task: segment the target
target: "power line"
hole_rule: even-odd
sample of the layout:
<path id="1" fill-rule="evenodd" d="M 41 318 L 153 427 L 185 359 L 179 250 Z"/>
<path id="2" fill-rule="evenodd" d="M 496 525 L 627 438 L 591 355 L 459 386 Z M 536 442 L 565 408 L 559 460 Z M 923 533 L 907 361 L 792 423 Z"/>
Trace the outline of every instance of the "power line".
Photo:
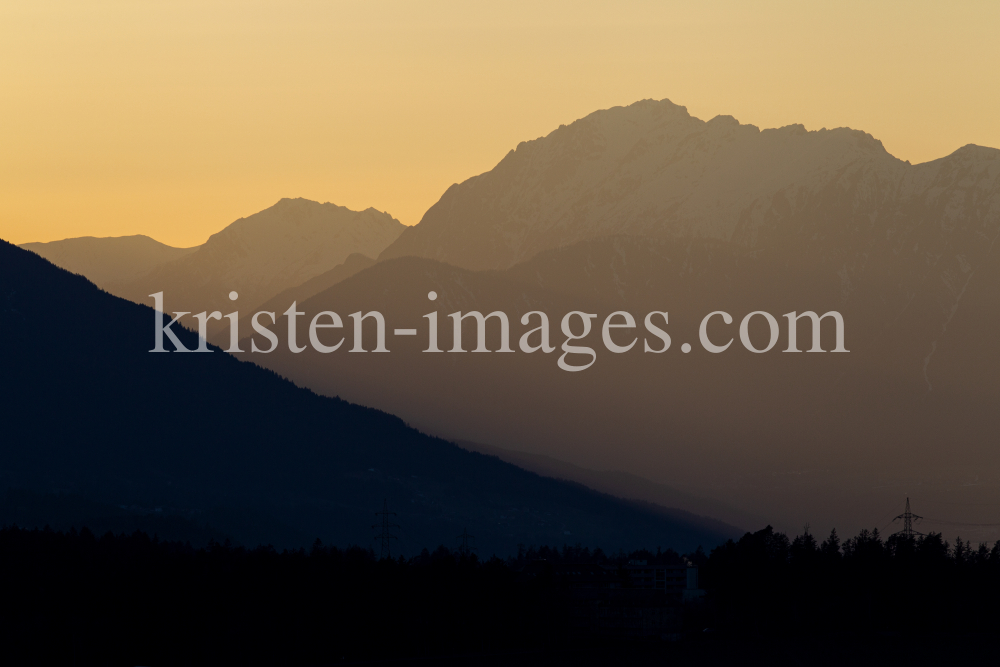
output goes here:
<path id="1" fill-rule="evenodd" d="M 889 510 L 875 523 L 880 523 L 884 520 L 891 515 L 894 510 Z M 895 520 L 891 518 L 888 523 L 879 530 L 883 531 Z"/>
<path id="2" fill-rule="evenodd" d="M 1000 523 L 969 523 L 950 521 L 940 520 L 925 518 L 924 521 L 946 525 L 958 526 L 981 527 L 996 527 L 1000 526 Z"/>

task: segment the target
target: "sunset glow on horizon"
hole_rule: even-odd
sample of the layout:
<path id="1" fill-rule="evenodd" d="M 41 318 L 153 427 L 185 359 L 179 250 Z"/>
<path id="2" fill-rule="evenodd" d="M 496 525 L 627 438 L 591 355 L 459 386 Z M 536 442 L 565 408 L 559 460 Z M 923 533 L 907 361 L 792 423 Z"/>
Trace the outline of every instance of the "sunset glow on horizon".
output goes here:
<path id="1" fill-rule="evenodd" d="M 872 133 L 894 156 L 916 163 L 940 158 L 969 143 L 1000 148 L 1000 91 L 995 56 L 1000 3 L 842 2 L 579 3 L 341 2 L 106 2 L 58 2 L 0 5 L 0 237 L 15 244 L 72 237 L 144 234 L 180 248 L 199 244 L 234 220 L 266 208 L 284 197 L 303 197 L 359 210 L 374 206 L 413 226 L 450 185 L 490 169 L 520 142 L 536 138 L 599 109 L 666 97 L 704 121 L 722 113 L 765 129 L 801 122 L 808 130 L 846 126 Z"/>

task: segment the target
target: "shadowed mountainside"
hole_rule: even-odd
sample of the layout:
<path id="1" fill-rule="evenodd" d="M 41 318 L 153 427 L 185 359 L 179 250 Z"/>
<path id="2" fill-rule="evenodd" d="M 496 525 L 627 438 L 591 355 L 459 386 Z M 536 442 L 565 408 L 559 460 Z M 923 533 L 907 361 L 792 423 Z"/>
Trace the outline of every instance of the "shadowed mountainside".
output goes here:
<path id="1" fill-rule="evenodd" d="M 913 350 L 920 337 L 935 337 L 936 302 L 914 284 L 907 319 L 886 320 L 882 298 L 901 288 L 889 280 L 872 280 L 845 302 L 838 275 L 819 265 L 779 264 L 722 242 L 614 237 L 553 250 L 503 272 L 470 272 L 426 259 L 404 258 L 384 261 L 301 303 L 299 345 L 306 344 L 306 323 L 318 312 L 331 310 L 345 317 L 345 330 L 323 339 L 328 345 L 345 336 L 344 348 L 332 354 L 289 353 L 284 318 L 272 327 L 281 342 L 274 353 L 248 357 L 322 393 L 387 409 L 430 433 L 543 455 L 588 468 L 626 471 L 696 496 L 707 496 L 784 525 L 838 526 L 855 531 L 911 493 L 939 518 L 968 523 L 989 523 L 987 504 L 998 496 L 997 459 L 984 436 L 996 427 L 993 407 L 1000 396 L 991 371 L 1000 365 L 996 348 L 974 328 L 948 330 L 954 339 L 938 345 L 938 352 L 962 353 L 958 360 L 929 367 Z M 521 316 L 536 309 L 549 314 L 555 353 L 427 354 L 426 313 L 438 312 L 440 350 L 450 350 L 453 344 L 449 312 L 498 311 L 509 315 L 512 347 L 529 327 L 520 325 Z M 784 312 L 840 310 L 846 320 L 848 354 L 785 354 L 788 338 Z M 598 350 L 594 366 L 578 374 L 558 370 L 559 320 L 572 309 L 598 314 L 590 335 L 580 343 Z M 351 313 L 373 310 L 386 314 L 389 354 L 351 354 Z M 739 320 L 754 309 L 774 313 L 782 323 L 772 352 L 758 356 L 744 349 L 738 339 Z M 632 351 L 616 356 L 602 346 L 600 324 L 611 312 L 624 309 L 635 315 L 639 331 L 615 334 L 621 344 L 640 338 Z M 732 348 L 720 356 L 706 353 L 697 342 L 700 319 L 714 308 L 732 313 L 737 320 L 728 328 L 717 318 L 710 334 L 720 343 L 736 337 Z M 643 352 L 644 338 L 658 349 L 660 342 L 641 329 L 644 314 L 652 310 L 669 311 L 670 349 L 661 355 Z M 997 315 L 998 306 L 970 288 L 966 303 L 985 326 Z M 758 350 L 767 346 L 768 329 L 759 316 L 748 330 Z M 487 348 L 499 350 L 499 328 L 494 319 L 487 329 Z M 475 322 L 463 326 L 464 349 L 475 347 Z M 799 350 L 811 347 L 809 324 L 799 323 Z M 395 327 L 418 327 L 417 338 L 394 338 Z M 833 349 L 832 321 L 824 322 L 823 347 Z M 364 333 L 369 351 L 374 347 L 374 324 L 369 320 Z M 689 355 L 678 349 L 685 341 L 695 346 Z M 425 296 L 433 289 L 440 296 L 432 303 Z"/>
<path id="2" fill-rule="evenodd" d="M 624 345 L 638 333 L 637 347 L 620 356 L 603 349 L 600 322 L 620 306 L 601 293 L 571 295 L 527 281 L 517 272 L 470 272 L 426 259 L 404 258 L 384 261 L 299 304 L 298 345 L 307 344 L 307 323 L 318 312 L 333 311 L 344 317 L 344 329 L 322 332 L 321 341 L 329 346 L 344 338 L 341 349 L 329 354 L 289 352 L 285 319 L 270 327 L 280 342 L 270 354 L 249 354 L 250 340 L 241 341 L 245 356 L 323 394 L 381 407 L 426 431 L 451 439 L 539 454 L 595 470 L 621 470 L 669 485 L 692 496 L 707 496 L 774 519 L 775 511 L 788 515 L 788 499 L 762 504 L 760 498 L 750 498 L 736 478 L 746 473 L 761 474 L 841 459 L 831 448 L 837 437 L 815 425 L 842 417 L 845 410 L 837 382 L 853 358 L 849 355 L 755 355 L 739 348 L 718 357 L 699 351 L 685 356 L 678 349 L 684 341 L 695 341 L 704 302 L 742 313 L 740 285 L 774 286 L 756 306 L 778 313 L 792 311 L 800 289 L 813 296 L 812 303 L 822 307 L 823 282 L 810 275 L 773 271 L 718 244 L 685 243 L 683 248 L 670 248 L 654 254 L 670 315 L 671 348 L 664 354 L 643 353 L 643 337 L 656 349 L 662 344 L 646 332 L 622 332 L 615 337 Z M 518 351 L 518 339 L 530 327 L 521 326 L 521 316 L 530 311 L 546 312 L 551 321 L 553 353 L 427 354 L 427 312 L 438 312 L 439 349 L 450 350 L 454 342 L 449 312 L 506 312 L 511 326 L 511 346 Z M 599 315 L 589 336 L 578 343 L 597 350 L 595 365 L 580 373 L 567 373 L 556 366 L 564 338 L 558 323 L 572 309 Z M 351 354 L 353 334 L 349 313 L 372 310 L 385 314 L 389 354 Z M 467 319 L 463 327 L 463 348 L 468 351 L 476 346 L 476 322 Z M 487 328 L 486 343 L 489 350 L 499 350 L 499 327 L 494 318 Z M 366 350 L 374 349 L 376 325 L 369 319 L 363 329 Z M 394 337 L 395 327 L 417 327 L 417 337 Z M 791 510 L 812 514 L 817 508 L 797 498 Z M 757 345 L 765 332 L 756 326 L 750 331 Z M 267 341 L 255 334 L 257 348 L 269 349 Z M 720 277 L 717 282 L 701 279 L 706 271 Z M 646 312 L 634 310 L 639 328 Z M 572 363 L 586 363 L 586 356 L 579 354 Z M 432 302 L 426 298 L 431 290 L 439 296 Z M 626 247 L 631 239 L 611 240 Z M 826 290 L 831 303 L 837 290 Z M 803 448 L 803 438 L 816 440 Z"/>
<path id="3" fill-rule="evenodd" d="M 465 449 L 496 457 L 542 476 L 582 483 L 589 488 L 618 497 L 652 503 L 659 506 L 676 508 L 698 514 L 709 514 L 738 527 L 767 523 L 763 517 L 752 515 L 737 508 L 702 497 L 693 496 L 636 475 L 616 470 L 597 471 L 576 466 L 553 458 L 521 451 L 510 450 L 458 440 L 458 445 Z"/>
<path id="4" fill-rule="evenodd" d="M 97 505 L 123 506 L 196 521 L 248 544 L 304 545 L 319 537 L 329 543 L 370 543 L 375 512 L 388 497 L 400 525 L 398 549 L 411 554 L 423 546 L 453 542 L 464 527 L 475 533 L 482 553 L 510 553 L 518 543 L 558 543 L 569 540 L 611 548 L 660 545 L 683 549 L 716 544 L 727 536 L 697 517 L 615 499 L 573 484 L 539 477 L 508 464 L 420 434 L 389 414 L 312 394 L 268 372 L 224 354 L 150 354 L 155 312 L 104 293 L 81 277 L 71 275 L 30 253 L 0 242 L 0 340 L 4 371 L 0 384 L 4 436 L 0 450 L 0 484 L 34 494 L 70 493 Z M 195 335 L 179 329 L 181 342 L 194 347 Z"/>

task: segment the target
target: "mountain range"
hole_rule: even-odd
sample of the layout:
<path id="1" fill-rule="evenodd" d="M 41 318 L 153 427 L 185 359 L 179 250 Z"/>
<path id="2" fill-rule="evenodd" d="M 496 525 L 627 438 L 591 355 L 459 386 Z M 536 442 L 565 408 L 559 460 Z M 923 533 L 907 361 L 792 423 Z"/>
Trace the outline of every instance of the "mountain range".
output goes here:
<path id="1" fill-rule="evenodd" d="M 564 542 L 687 549 L 712 545 L 738 531 L 727 525 L 680 511 L 616 499 L 571 483 L 549 479 L 415 431 L 390 414 L 318 395 L 214 348 L 212 354 L 151 354 L 147 346 L 154 310 L 118 298 L 24 250 L 0 242 L 0 348 L 4 371 L 0 381 L 4 434 L 0 451 L 0 484 L 21 491 L 20 502 L 0 504 L 2 510 L 36 516 L 32 502 L 59 508 L 58 498 L 75 497 L 73 521 L 107 523 L 107 516 L 83 516 L 81 507 L 121 509 L 152 520 L 170 517 L 190 524 L 203 534 L 224 535 L 249 545 L 304 546 L 317 539 L 338 544 L 372 544 L 374 516 L 388 498 L 398 524 L 396 549 L 412 555 L 425 546 L 457 544 L 457 535 L 468 527 L 484 555 L 513 553 L 519 544 L 560 544 Z M 182 344 L 197 345 L 192 332 L 177 330 Z M 52 515 L 46 523 L 57 525 L 66 518 Z"/>
<path id="2" fill-rule="evenodd" d="M 380 249 L 351 249 L 378 261 L 346 257 L 305 279 L 294 273 L 267 297 L 239 298 L 240 332 L 245 338 L 254 303 L 280 314 L 294 299 L 304 313 L 380 310 L 391 328 L 420 326 L 432 309 L 442 318 L 442 346 L 451 344 L 447 313 L 504 310 L 514 325 L 530 310 L 545 310 L 555 324 L 567 311 L 582 310 L 604 317 L 615 311 L 668 311 L 673 348 L 661 355 L 601 351 L 592 369 L 570 375 L 557 369 L 554 355 L 422 355 L 425 337 L 391 340 L 391 355 L 290 354 L 284 340 L 273 354 L 245 357 L 317 392 L 384 409 L 427 432 L 495 451 L 509 460 L 544 457 L 561 462 L 566 473 L 596 486 L 593 470 L 643 477 L 685 503 L 701 499 L 734 524 L 747 515 L 766 518 L 784 531 L 800 530 L 803 524 L 852 531 L 895 515 L 906 495 L 919 497 L 930 528 L 995 540 L 999 532 L 988 509 L 1000 500 L 1000 454 L 991 443 L 998 424 L 1000 353 L 992 342 L 1000 325 L 1000 270 L 993 249 L 1000 232 L 1000 150 L 968 145 L 941 159 L 914 165 L 891 156 L 872 135 L 848 128 L 808 131 L 799 124 L 765 131 L 723 115 L 703 122 L 668 100 L 645 101 L 592 114 L 510 151 L 492 170 L 450 187 L 415 226 L 403 230 Z M 749 312 L 768 311 L 782 323 L 779 341 L 769 354 L 751 354 L 736 341 L 726 354 L 710 355 L 697 344 L 701 318 L 717 309 L 733 314 L 737 324 Z M 786 354 L 785 312 L 841 312 L 850 354 Z M 224 280 L 171 282 L 202 251 L 162 265 L 132 298 L 165 289 L 170 310 L 218 307 Z M 237 261 L 235 246 L 220 246 L 222 267 Z M 768 334 L 759 317 L 748 333 L 759 344 Z M 601 347 L 598 327 L 584 343 Z M 209 339 L 228 339 L 225 328 L 216 328 Z M 690 355 L 679 352 L 682 342 L 695 345 Z M 809 335 L 801 323 L 799 346 Z M 283 321 L 271 327 L 283 338 Z"/>
<path id="3" fill-rule="evenodd" d="M 390 215 L 371 208 L 358 212 L 329 203 L 322 204 L 299 198 L 282 200 L 266 210 L 236 221 L 210 237 L 205 244 L 189 249 L 174 249 L 144 237 L 96 239 L 74 239 L 44 244 L 24 244 L 25 248 L 53 261 L 56 265 L 87 276 L 105 290 L 138 303 L 153 304 L 149 295 L 163 290 L 169 310 L 186 312 L 251 310 L 281 292 L 310 281 L 344 263 L 352 254 L 375 257 L 402 233 L 404 226 Z M 229 295 L 235 290 L 239 301 L 233 302 Z"/>
<path id="4" fill-rule="evenodd" d="M 881 143 L 866 133 L 845 128 L 809 132 L 799 124 L 765 131 L 723 115 L 706 122 L 690 116 L 685 108 L 666 101 L 645 100 L 628 106 L 599 111 L 538 139 L 521 143 L 490 171 L 450 187 L 419 221 L 382 254 L 383 259 L 408 255 L 426 257 L 468 269 L 504 269 L 546 250 L 601 236 L 630 235 L 661 239 L 679 237 L 733 241 L 753 249 L 807 231 L 797 229 L 802 222 L 809 225 L 810 236 L 833 222 L 845 233 L 843 212 L 862 217 L 867 211 L 852 211 L 853 206 L 879 206 L 889 197 L 907 194 L 926 181 L 917 176 L 929 170 L 913 168 L 887 153 Z"/>
<path id="5" fill-rule="evenodd" d="M 988 507 L 1000 497 L 1000 459 L 988 436 L 1000 427 L 993 407 L 1000 400 L 999 357 L 991 338 L 1000 325 L 1000 275 L 993 248 L 1000 229 L 1000 151 L 970 145 L 931 163 L 912 165 L 890 156 L 875 138 L 848 128 L 807 132 L 800 126 L 761 131 L 724 117 L 703 123 L 669 102 L 647 102 L 597 113 L 516 149 L 490 171 L 449 189 L 421 220 L 380 255 L 378 264 L 305 301 L 303 312 L 375 310 L 393 315 L 389 327 L 419 325 L 425 312 L 505 311 L 514 323 L 528 310 L 546 310 L 554 321 L 573 309 L 596 313 L 669 311 L 673 340 L 695 344 L 692 355 L 603 354 L 592 369 L 569 378 L 555 369 L 554 359 L 524 357 L 423 359 L 417 346 L 400 340 L 386 358 L 275 353 L 256 360 L 307 387 L 389 410 L 426 430 L 446 437 L 539 454 L 595 470 L 620 470 L 761 515 L 789 531 L 806 524 L 857 530 L 917 493 L 937 528 L 994 539 Z M 782 332 L 774 352 L 756 356 L 737 346 L 724 355 L 707 355 L 698 344 L 698 325 L 705 314 L 722 309 L 737 318 L 762 309 L 781 319 Z M 845 316 L 848 355 L 787 355 L 783 313 L 834 310 Z M 433 305 L 422 296 L 430 289 L 442 296 Z M 601 345 L 596 329 L 589 344 Z"/>

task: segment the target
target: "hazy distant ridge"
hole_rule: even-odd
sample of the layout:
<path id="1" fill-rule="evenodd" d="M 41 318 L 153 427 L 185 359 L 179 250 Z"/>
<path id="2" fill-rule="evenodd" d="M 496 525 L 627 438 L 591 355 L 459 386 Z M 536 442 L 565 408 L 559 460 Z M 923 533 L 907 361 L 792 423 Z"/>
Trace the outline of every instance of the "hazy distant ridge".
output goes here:
<path id="1" fill-rule="evenodd" d="M 27 243 L 19 246 L 38 254 L 64 269 L 83 275 L 96 284 L 110 291 L 115 291 L 125 284 L 138 278 L 161 265 L 188 255 L 196 251 L 199 247 L 185 248 L 174 248 L 142 235 L 120 237 L 82 237 L 44 243 Z"/>
<path id="2" fill-rule="evenodd" d="M 343 263 L 349 255 L 357 253 L 375 257 L 402 232 L 404 226 L 388 214 L 371 209 L 355 211 L 329 203 L 323 204 L 303 199 L 283 199 L 270 208 L 235 222 L 213 236 L 195 253 L 178 261 L 163 265 L 129 286 L 122 295 L 138 302 L 148 303 L 148 294 L 165 291 L 168 309 L 198 312 L 203 310 L 228 312 L 236 308 L 246 312 L 279 293 L 313 278 Z M 238 291 L 239 301 L 235 305 L 228 298 L 230 291 Z"/>

